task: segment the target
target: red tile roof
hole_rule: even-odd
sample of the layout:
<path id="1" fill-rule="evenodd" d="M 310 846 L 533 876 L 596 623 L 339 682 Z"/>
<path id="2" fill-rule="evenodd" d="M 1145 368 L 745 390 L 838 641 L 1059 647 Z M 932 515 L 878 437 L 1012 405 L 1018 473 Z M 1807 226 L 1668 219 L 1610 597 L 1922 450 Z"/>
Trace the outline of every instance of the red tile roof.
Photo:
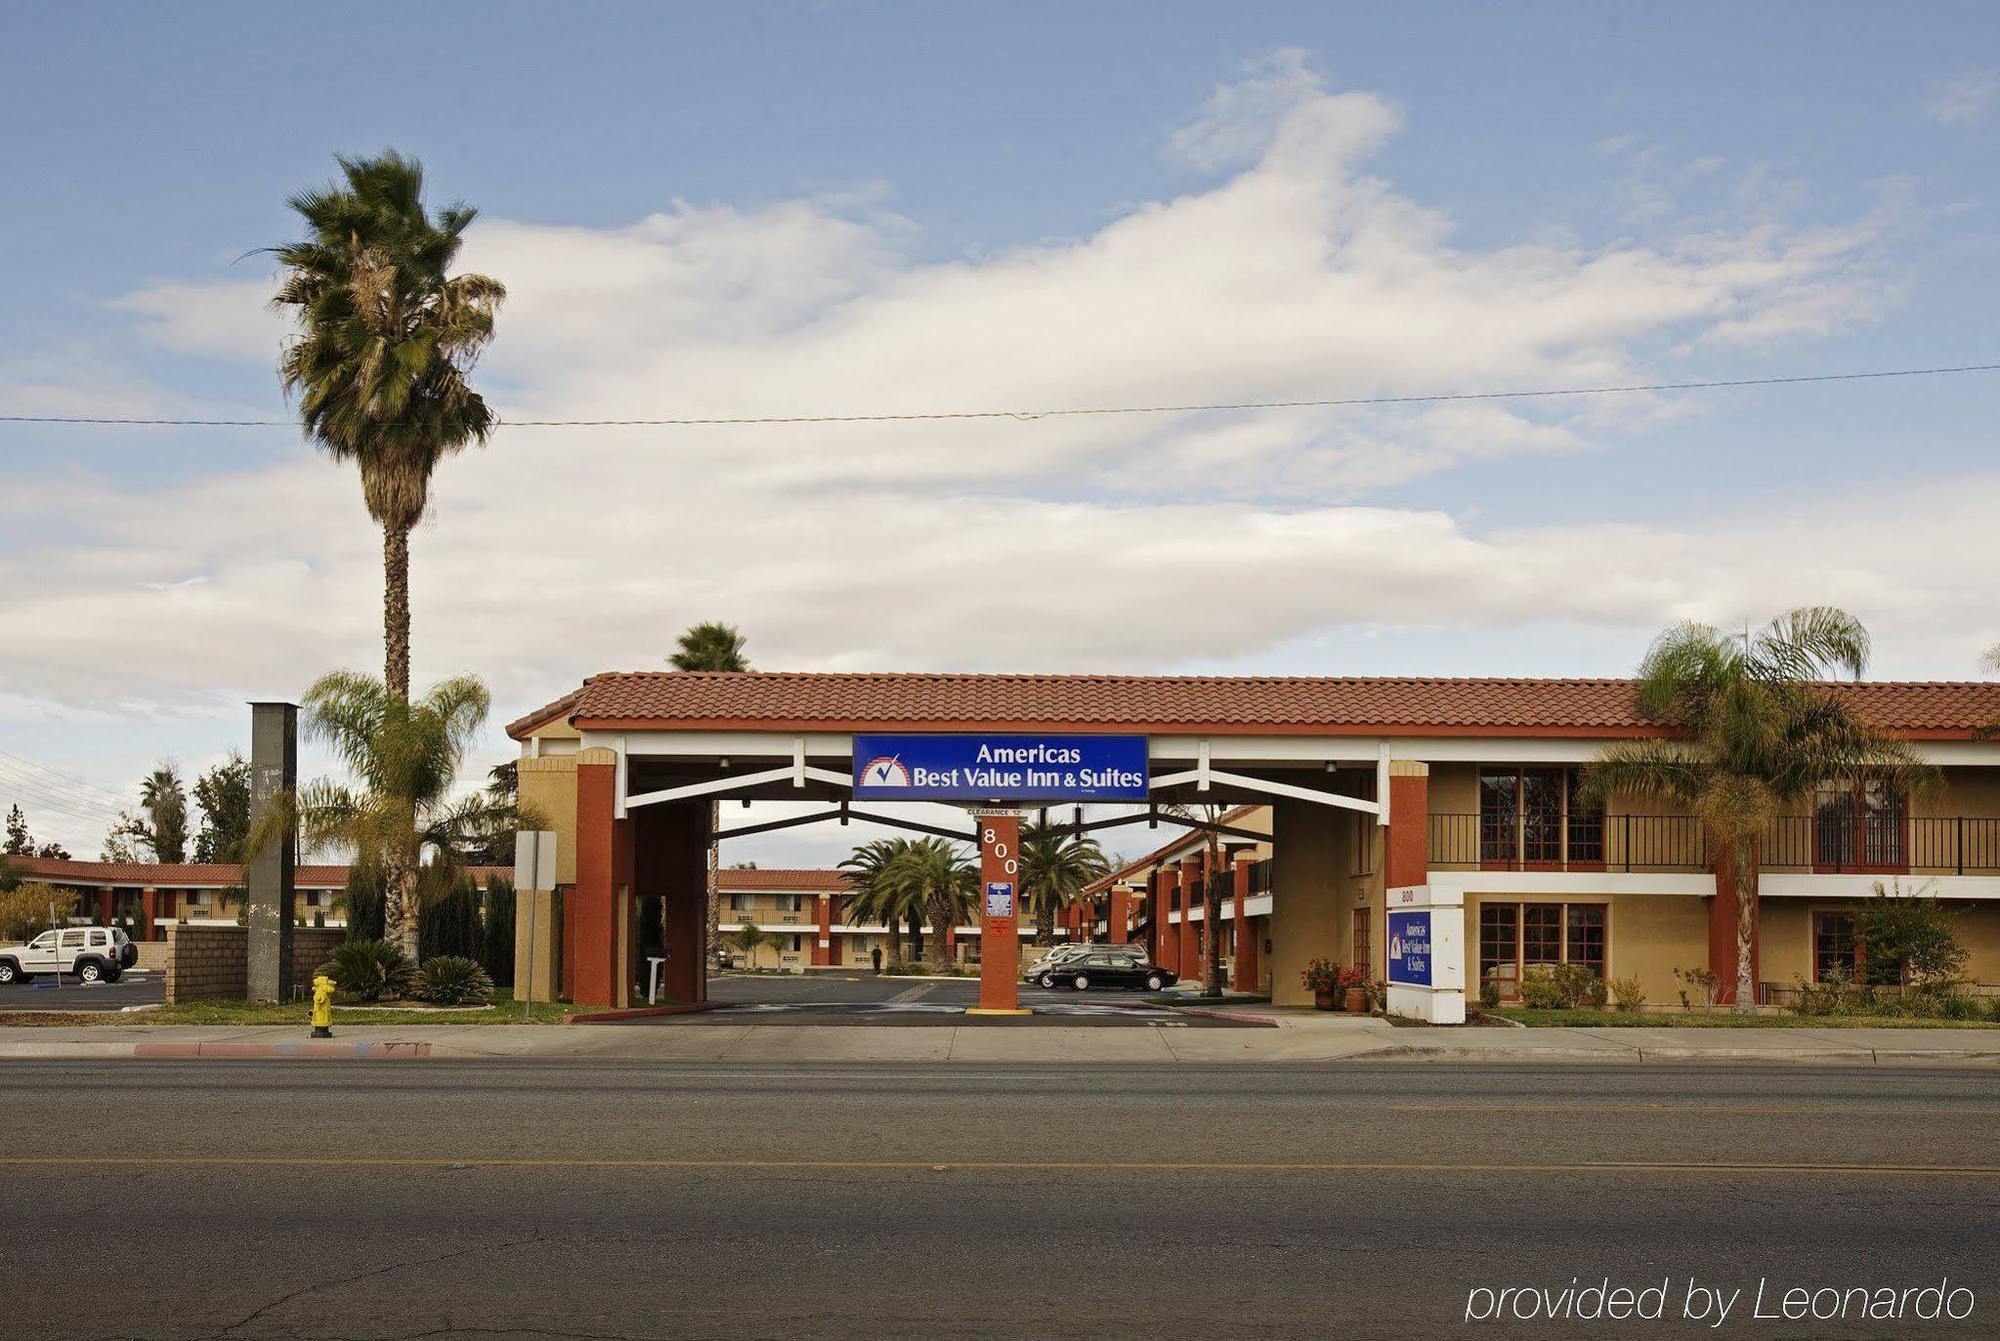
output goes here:
<path id="1" fill-rule="evenodd" d="M 724 868 L 718 871 L 718 889 L 723 892 L 745 892 L 771 890 L 844 892 L 851 883 L 846 872 L 830 869 Z"/>
<path id="2" fill-rule="evenodd" d="M 9 870 L 21 879 L 92 887 L 111 886 L 218 889 L 245 885 L 244 867 L 234 864 L 105 862 L 51 859 L 17 856 L 5 858 Z M 343 865 L 299 865 L 295 873 L 295 887 L 320 889 L 344 887 L 350 867 Z M 482 886 L 494 876 L 511 880 L 513 868 L 477 866 L 466 869 Z"/>
<path id="3" fill-rule="evenodd" d="M 517 737 L 550 720 L 566 718 L 582 729 L 851 730 L 886 729 L 1068 729 L 1178 734 L 1534 735 L 1625 736 L 1657 733 L 1633 703 L 1633 681 L 1622 679 L 1164 677 L 1160 676 L 632 672 L 594 675 L 575 691 L 508 726 Z M 1870 682 L 1836 686 L 1879 729 L 1910 737 L 1966 738 L 2000 718 L 2000 682 Z"/>

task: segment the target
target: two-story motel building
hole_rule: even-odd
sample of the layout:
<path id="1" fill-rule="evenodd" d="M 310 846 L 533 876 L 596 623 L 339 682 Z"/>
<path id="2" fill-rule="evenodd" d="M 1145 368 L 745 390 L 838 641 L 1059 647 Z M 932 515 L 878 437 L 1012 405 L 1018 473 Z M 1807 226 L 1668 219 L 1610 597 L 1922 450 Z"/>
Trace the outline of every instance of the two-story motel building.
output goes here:
<path id="1" fill-rule="evenodd" d="M 602 675 L 508 727 L 521 746 L 521 796 L 550 818 L 558 843 L 551 889 L 524 889 L 519 948 L 547 984 L 552 940 L 565 946 L 565 989 L 583 1004 L 629 1004 L 645 937 L 663 939 L 669 994 L 695 1000 L 704 992 L 699 945 L 713 802 L 771 798 L 825 803 L 828 822 L 849 815 L 855 732 L 1121 733 L 1147 736 L 1153 796 L 1214 815 L 1224 835 L 1180 837 L 1102 881 L 1065 921 L 1065 934 L 1146 942 L 1158 961 L 1191 977 L 1204 960 L 1204 881 L 1218 881 L 1220 941 L 1236 986 L 1268 988 L 1280 1003 L 1306 1000 L 1298 971 L 1315 956 L 1382 970 L 1385 889 L 1428 884 L 1462 891 L 1467 983 L 1493 977 L 1508 994 L 1528 967 L 1572 961 L 1607 977 L 1637 977 L 1654 1003 L 1677 999 L 1676 969 L 1710 966 L 1734 988 L 1736 903 L 1699 822 L 1640 797 L 1587 805 L 1577 780 L 1593 754 L 1609 742 L 1663 734 L 1637 711 L 1630 680 L 1586 680 L 646 673 Z M 1867 788 L 1825 792 L 1779 820 L 1763 839 L 1756 979 L 1781 986 L 1853 960 L 1854 909 L 1884 880 L 1956 905 L 1974 979 L 2000 983 L 2000 745 L 1984 735 L 2000 717 L 2000 684 L 1872 682 L 1834 686 L 1878 729 L 1910 742 L 1939 767 L 1944 785 L 1920 802 Z M 884 931 L 842 922 L 838 887 L 792 889 L 801 967 L 864 966 Z M 1113 828 L 1158 819 L 1142 812 L 1089 820 Z M 773 881 L 805 884 L 802 873 L 768 873 Z"/>

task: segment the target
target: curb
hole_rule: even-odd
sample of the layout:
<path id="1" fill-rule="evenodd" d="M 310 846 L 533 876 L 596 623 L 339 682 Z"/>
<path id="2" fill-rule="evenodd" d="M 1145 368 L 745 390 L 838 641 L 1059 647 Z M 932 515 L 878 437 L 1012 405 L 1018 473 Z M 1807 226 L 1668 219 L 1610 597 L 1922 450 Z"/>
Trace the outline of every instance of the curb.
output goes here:
<path id="1" fill-rule="evenodd" d="M 131 1056 L 137 1059 L 265 1059 L 288 1058 L 328 1059 L 390 1058 L 417 1059 L 431 1057 L 432 1044 L 428 1042 L 359 1042 L 348 1044 L 319 1041 L 262 1043 L 137 1043 L 132 1046 Z"/>
<path id="2" fill-rule="evenodd" d="M 585 1025 L 603 1023 L 616 1023 L 630 1020 L 704 1012 L 719 1009 L 730 1003 L 714 1002 L 678 1003 L 647 1007 L 638 1007 L 604 1011 L 572 1013 L 564 1016 L 563 1025 Z"/>

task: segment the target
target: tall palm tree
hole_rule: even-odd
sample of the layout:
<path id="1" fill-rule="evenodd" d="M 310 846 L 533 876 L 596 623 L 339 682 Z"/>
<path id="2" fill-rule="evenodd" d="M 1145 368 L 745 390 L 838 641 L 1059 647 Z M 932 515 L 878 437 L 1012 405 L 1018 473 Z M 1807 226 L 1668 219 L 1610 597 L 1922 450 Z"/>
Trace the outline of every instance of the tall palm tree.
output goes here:
<path id="1" fill-rule="evenodd" d="M 414 701 L 395 693 L 374 677 L 342 670 L 322 677 L 306 690 L 304 735 L 329 747 L 354 777 L 355 785 L 323 778 L 301 788 L 289 809 L 305 849 L 345 848 L 359 861 L 378 863 L 386 880 L 385 934 L 415 963 L 418 956 L 417 874 L 426 851 L 448 864 L 491 829 L 495 802 L 485 790 L 454 798 L 451 792 L 461 761 L 478 736 L 490 706 L 488 691 L 475 677 L 445 680 Z M 523 813 L 518 822 L 539 828 L 541 817 Z M 271 834 L 253 834 L 252 849 L 262 848 Z"/>
<path id="2" fill-rule="evenodd" d="M 1913 749 L 1872 730 L 1826 682 L 1843 675 L 1859 679 L 1871 654 L 1867 632 L 1850 614 L 1828 607 L 1807 607 L 1777 617 L 1759 630 L 1733 634 L 1691 621 L 1668 629 L 1653 642 L 1639 668 L 1636 696 L 1640 713 L 1675 733 L 1667 739 L 1625 742 L 1601 749 L 1585 772 L 1584 795 L 1600 805 L 1614 796 L 1646 796 L 1681 805 L 1703 822 L 1718 860 L 1726 862 L 1737 896 L 1737 1010 L 1751 1010 L 1755 1003 L 1753 947 L 1762 834 L 1782 812 L 1812 799 L 1823 787 L 1879 784 L 1905 795 L 1926 790 L 1936 783 L 1936 773 Z"/>
<path id="3" fill-rule="evenodd" d="M 677 640 L 676 649 L 667 659 L 676 670 L 686 672 L 746 672 L 751 669 L 746 653 L 747 641 L 735 627 L 718 621 L 705 621 L 689 627 Z M 710 841 L 708 846 L 704 952 L 703 961 L 707 960 L 706 947 L 715 945 L 719 921 L 719 849 L 713 835 L 719 827 L 720 801 L 711 800 Z M 661 900 L 661 927 L 663 938 L 666 932 L 667 904 Z"/>
<path id="4" fill-rule="evenodd" d="M 927 912 L 931 926 L 931 960 L 942 968 L 948 964 L 946 947 L 952 926 L 972 915 L 978 880 L 977 868 L 961 847 L 939 837 L 911 842 L 888 868 L 885 879 L 915 906 Z"/>
<path id="5" fill-rule="evenodd" d="M 150 832 L 147 836 L 157 862 L 176 864 L 185 861 L 188 832 L 188 798 L 176 765 L 163 760 L 141 784 L 140 804 L 148 819 Z"/>
<path id="6" fill-rule="evenodd" d="M 881 922 L 888 928 L 887 963 L 899 967 L 905 963 L 901 926 L 904 919 L 923 910 L 909 885 L 898 878 L 897 863 L 906 861 L 911 839 L 876 839 L 857 846 L 839 868 L 849 873 L 849 892 L 846 899 L 848 921 L 859 923 Z"/>
<path id="7" fill-rule="evenodd" d="M 1202 895 L 1206 934 L 1200 938 L 1204 948 L 1205 961 L 1202 967 L 1203 993 L 1209 996 L 1223 996 L 1226 986 L 1222 973 L 1219 931 L 1224 850 L 1217 829 L 1230 807 L 1215 803 L 1169 802 L 1158 806 L 1159 814 L 1200 827 L 1205 854 L 1204 869 L 1206 873 Z M 1188 918 L 1192 907 L 1191 891 L 1183 890 L 1181 894 L 1182 916 Z M 1166 907 L 1153 909 L 1157 927 L 1164 933 L 1167 926 Z M 1239 937 L 1248 934 L 1247 926 L 1235 929 Z"/>
<path id="8" fill-rule="evenodd" d="M 1071 829 L 1037 820 L 1023 831 L 1020 843 L 1020 882 L 1023 901 L 1035 914 L 1037 945 L 1052 945 L 1058 915 L 1078 898 L 1087 886 L 1112 869 L 1096 840 L 1075 834 Z"/>
<path id="9" fill-rule="evenodd" d="M 384 534 L 385 687 L 396 697 L 408 698 L 410 653 L 409 533 L 428 509 L 431 476 L 442 459 L 473 443 L 485 443 L 495 421 L 469 382 L 470 369 L 493 336 L 495 311 L 506 295 L 502 284 L 486 275 L 449 273 L 476 210 L 462 203 L 444 207 L 433 217 L 423 204 L 423 171 L 418 161 L 389 150 L 377 157 L 337 158 L 345 182 L 293 196 L 288 203 L 307 224 L 307 238 L 273 249 L 284 271 L 273 306 L 293 312 L 300 334 L 281 354 L 280 375 L 287 394 L 297 396 L 305 433 L 336 460 L 358 465 L 366 507 Z"/>

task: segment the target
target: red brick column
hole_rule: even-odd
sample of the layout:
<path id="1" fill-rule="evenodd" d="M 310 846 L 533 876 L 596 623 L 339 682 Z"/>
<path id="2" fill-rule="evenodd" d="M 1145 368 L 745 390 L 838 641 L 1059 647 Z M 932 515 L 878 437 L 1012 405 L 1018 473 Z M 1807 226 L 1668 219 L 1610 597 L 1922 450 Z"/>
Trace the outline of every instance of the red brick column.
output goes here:
<path id="1" fill-rule="evenodd" d="M 980 921 L 980 1012 L 1018 1012 L 1019 964 L 1018 918 L 1020 906 L 1019 821 L 1017 817 L 989 815 L 979 818 L 981 881 L 976 906 Z M 1001 884 L 1012 887 L 1013 899 L 1008 912 L 998 915 L 988 910 L 987 897 L 990 887 Z"/>
<path id="2" fill-rule="evenodd" d="M 1391 888 L 1426 884 L 1428 877 L 1428 765 L 1421 762 L 1392 760 L 1390 764 L 1390 822 L 1385 846 L 1384 885 Z"/>
<path id="3" fill-rule="evenodd" d="M 158 915 L 158 890 L 150 888 L 146 888 L 141 890 L 140 940 L 150 941 L 155 938 L 155 920 Z"/>
<path id="4" fill-rule="evenodd" d="M 629 897 L 632 863 L 630 821 L 615 820 L 616 756 L 611 751 L 592 749 L 580 754 L 577 775 L 576 881 L 568 901 L 575 909 L 571 921 L 575 943 L 570 998 L 579 1005 L 614 1008 L 628 1003 L 629 979 L 622 960 L 630 957 L 630 946 L 620 948 L 621 903 Z"/>
<path id="5" fill-rule="evenodd" d="M 111 925 L 115 915 L 114 892 L 113 887 L 100 887 L 98 891 L 98 921 L 107 926 Z"/>
<path id="6" fill-rule="evenodd" d="M 831 930 L 832 920 L 831 895 L 822 893 L 817 897 L 817 931 L 809 959 L 810 964 L 817 966 L 830 966 L 833 962 L 831 951 Z"/>
<path id="7" fill-rule="evenodd" d="M 1180 872 L 1177 866 L 1165 866 L 1157 872 L 1157 904 L 1155 922 L 1158 938 L 1158 947 L 1154 958 L 1162 967 L 1177 973 L 1181 972 L 1181 949 L 1182 927 L 1172 923 L 1170 917 L 1179 898 Z"/>
<path id="8" fill-rule="evenodd" d="M 1109 892 L 1106 939 L 1110 944 L 1126 944 L 1129 937 L 1130 893 L 1121 885 L 1114 885 Z"/>
<path id="9" fill-rule="evenodd" d="M 1236 951 L 1232 967 L 1232 986 L 1237 991 L 1254 992 L 1260 983 L 1259 955 L 1261 940 L 1245 914 L 1254 859 L 1248 852 L 1237 857 L 1232 875 L 1232 896 Z"/>
<path id="10" fill-rule="evenodd" d="M 1181 948 L 1182 967 L 1179 971 L 1182 978 L 1201 981 L 1205 971 L 1202 937 L 1205 923 L 1196 923 L 1191 916 L 1196 908 L 1205 906 L 1202 878 L 1205 856 L 1198 854 L 1184 858 L 1180 864 L 1180 885 L 1182 893 L 1183 914 Z"/>

